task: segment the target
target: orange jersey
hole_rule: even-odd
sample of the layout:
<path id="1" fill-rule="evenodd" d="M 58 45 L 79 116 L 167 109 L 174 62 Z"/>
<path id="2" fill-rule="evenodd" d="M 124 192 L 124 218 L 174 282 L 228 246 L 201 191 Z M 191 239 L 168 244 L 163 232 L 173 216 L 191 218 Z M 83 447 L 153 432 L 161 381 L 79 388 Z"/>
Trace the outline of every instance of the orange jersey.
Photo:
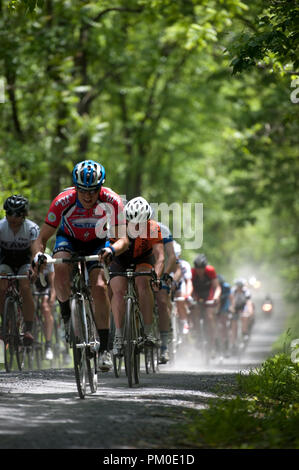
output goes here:
<path id="1" fill-rule="evenodd" d="M 163 243 L 162 233 L 160 227 L 157 222 L 153 220 L 149 220 L 143 230 L 140 229 L 135 231 L 132 228 L 130 231 L 130 224 L 127 228 L 127 231 L 130 244 L 128 250 L 122 254 L 117 257 L 120 261 L 129 262 L 130 259 L 134 259 L 151 254 L 153 246 L 158 243 Z M 110 242 L 113 243 L 116 239 L 110 239 Z"/>
<path id="2" fill-rule="evenodd" d="M 153 220 L 148 220 L 146 229 L 142 232 L 135 238 L 131 238 L 129 233 L 130 243 L 132 241 L 133 248 L 132 253 L 132 258 L 137 258 L 144 255 L 152 252 L 152 249 L 155 244 L 163 242 L 163 240 L 160 227 L 157 222 Z"/>

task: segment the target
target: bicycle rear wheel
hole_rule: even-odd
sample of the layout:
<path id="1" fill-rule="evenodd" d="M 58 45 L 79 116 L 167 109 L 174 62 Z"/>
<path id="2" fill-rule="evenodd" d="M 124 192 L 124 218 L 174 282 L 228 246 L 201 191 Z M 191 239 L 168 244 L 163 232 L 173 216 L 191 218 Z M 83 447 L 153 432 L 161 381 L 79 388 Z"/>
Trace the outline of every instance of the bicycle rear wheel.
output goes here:
<path id="1" fill-rule="evenodd" d="M 116 378 L 120 377 L 121 373 L 123 358 L 123 356 L 119 355 L 113 354 L 113 360 L 114 374 Z"/>

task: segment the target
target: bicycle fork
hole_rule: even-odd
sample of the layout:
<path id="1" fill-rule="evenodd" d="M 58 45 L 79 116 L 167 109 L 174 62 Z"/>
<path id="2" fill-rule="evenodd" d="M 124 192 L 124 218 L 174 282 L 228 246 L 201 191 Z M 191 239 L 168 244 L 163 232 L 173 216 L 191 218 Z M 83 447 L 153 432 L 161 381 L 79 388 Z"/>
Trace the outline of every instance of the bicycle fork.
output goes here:
<path id="1" fill-rule="evenodd" d="M 84 349 L 89 348 L 91 353 L 98 352 L 100 345 L 99 341 L 95 337 L 93 341 L 88 341 L 89 336 L 88 331 L 87 317 L 86 308 L 86 300 L 83 295 L 78 293 L 76 299 L 81 305 L 81 308 L 79 312 L 77 312 L 81 318 L 77 319 L 73 318 L 73 325 L 75 325 L 75 337 L 76 335 L 76 328 L 80 329 L 80 323 L 83 330 L 82 335 L 78 335 L 84 340 L 80 343 L 77 343 L 76 346 L 77 349 Z"/>

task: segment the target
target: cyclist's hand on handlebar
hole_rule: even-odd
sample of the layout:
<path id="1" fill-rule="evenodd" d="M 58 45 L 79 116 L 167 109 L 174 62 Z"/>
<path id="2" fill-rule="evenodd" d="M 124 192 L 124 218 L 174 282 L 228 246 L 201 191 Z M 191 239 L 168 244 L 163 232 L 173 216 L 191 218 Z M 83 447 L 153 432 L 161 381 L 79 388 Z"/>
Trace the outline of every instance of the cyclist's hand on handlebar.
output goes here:
<path id="1" fill-rule="evenodd" d="M 104 247 L 99 253 L 99 261 L 104 264 L 106 265 L 110 264 L 114 256 L 114 253 L 111 247 Z"/>
<path id="2" fill-rule="evenodd" d="M 173 282 L 173 277 L 169 274 L 165 272 L 162 277 L 161 280 L 163 281 L 170 286 L 171 286 L 174 281 Z"/>
<path id="3" fill-rule="evenodd" d="M 157 291 L 161 290 L 162 286 L 162 281 L 159 279 L 157 279 L 152 281 L 152 287 L 155 292 L 159 292 Z"/>
<path id="4" fill-rule="evenodd" d="M 153 278 L 151 280 L 151 285 L 154 292 L 158 292 L 162 287 L 162 281 L 159 279 L 158 279 L 156 271 L 155 272 L 154 267 L 151 272 L 153 276 Z"/>
<path id="5" fill-rule="evenodd" d="M 219 302 L 219 300 L 217 299 L 212 299 L 210 300 L 206 300 L 205 303 L 206 306 L 216 306 Z"/>
<path id="6" fill-rule="evenodd" d="M 37 279 L 37 275 L 35 271 L 36 270 L 34 270 L 30 268 L 28 274 L 29 279 L 31 283 L 35 283 Z"/>
<path id="7" fill-rule="evenodd" d="M 40 271 L 43 271 L 44 267 L 46 264 L 48 259 L 50 259 L 52 258 L 48 255 L 41 252 L 38 252 L 34 257 L 31 264 L 34 271 L 32 272 L 36 273 Z"/>

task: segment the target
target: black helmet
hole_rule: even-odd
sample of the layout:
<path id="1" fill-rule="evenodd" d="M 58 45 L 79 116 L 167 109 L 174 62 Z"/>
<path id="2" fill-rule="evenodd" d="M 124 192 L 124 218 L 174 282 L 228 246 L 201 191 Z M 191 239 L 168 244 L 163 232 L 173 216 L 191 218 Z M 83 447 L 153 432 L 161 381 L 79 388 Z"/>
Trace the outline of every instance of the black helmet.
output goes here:
<path id="1" fill-rule="evenodd" d="M 29 207 L 29 203 L 28 199 L 20 195 L 14 195 L 9 197 L 8 197 L 5 202 L 3 207 L 7 214 L 8 215 L 12 215 L 27 216 Z"/>
<path id="2" fill-rule="evenodd" d="M 208 263 L 207 264 L 207 259 L 205 255 L 204 254 L 200 254 L 195 258 L 194 263 L 195 268 L 204 268 L 206 267 Z"/>

